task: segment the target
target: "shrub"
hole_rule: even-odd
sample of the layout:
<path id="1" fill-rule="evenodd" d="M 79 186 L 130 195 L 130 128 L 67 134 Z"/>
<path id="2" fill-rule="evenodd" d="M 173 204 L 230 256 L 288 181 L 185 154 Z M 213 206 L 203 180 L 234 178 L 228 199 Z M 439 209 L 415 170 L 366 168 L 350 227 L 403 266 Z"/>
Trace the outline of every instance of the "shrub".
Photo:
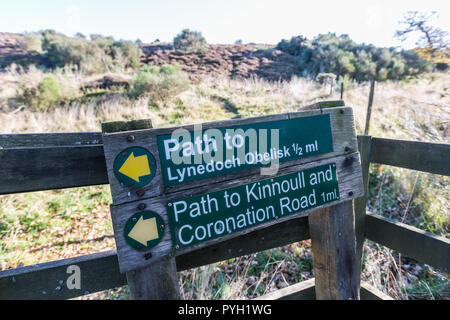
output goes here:
<path id="1" fill-rule="evenodd" d="M 42 48 L 41 45 L 41 39 L 40 35 L 29 33 L 30 34 L 25 34 L 23 38 L 20 43 L 20 47 L 32 53 L 41 53 Z"/>
<path id="2" fill-rule="evenodd" d="M 332 32 L 327 34 L 320 34 L 311 41 L 302 36 L 298 36 L 292 37 L 289 41 L 284 39 L 277 44 L 277 49 L 293 55 L 295 59 L 299 74 L 306 76 L 315 77 L 320 73 L 332 73 L 336 75 L 338 80 L 344 76 L 348 76 L 360 82 L 374 79 L 380 81 L 389 79 L 396 80 L 418 75 L 422 73 L 430 71 L 431 64 L 419 57 L 415 52 L 405 50 L 399 51 L 394 48 L 382 48 L 371 45 L 363 44 L 358 44 L 351 40 L 348 35 L 342 35 L 338 36 Z"/>
<path id="3" fill-rule="evenodd" d="M 39 51 L 42 52 L 42 56 L 47 60 L 48 65 L 54 68 L 61 68 L 67 66 L 73 66 L 85 73 L 90 74 L 116 71 L 113 69 L 139 68 L 139 60 L 142 52 L 139 46 L 131 41 L 120 40 L 116 41 L 111 37 L 104 37 L 100 35 L 90 35 L 91 40 L 86 39 L 84 35 L 78 34 L 73 38 L 57 33 L 53 30 L 45 30 L 40 32 L 40 37 L 35 36 L 23 39 L 23 46 L 29 46 L 32 44 L 36 47 L 37 39 L 41 40 L 41 47 Z"/>
<path id="4" fill-rule="evenodd" d="M 23 103 L 34 109 L 39 111 L 46 110 L 54 106 L 60 102 L 61 86 L 59 82 L 53 75 L 50 75 L 45 77 L 37 87 L 22 87 L 22 92 L 19 98 Z"/>
<path id="5" fill-rule="evenodd" d="M 175 49 L 184 51 L 188 53 L 201 53 L 206 51 L 206 41 L 200 32 L 187 29 L 185 29 L 173 39 L 173 44 Z"/>
<path id="6" fill-rule="evenodd" d="M 189 85 L 189 79 L 186 73 L 182 72 L 180 67 L 176 65 L 163 65 L 159 67 L 157 66 L 145 65 L 135 77 L 132 83 L 132 87 L 130 90 L 129 95 L 134 98 L 145 96 L 149 97 L 152 102 L 160 102 L 165 101 L 188 89 Z"/>

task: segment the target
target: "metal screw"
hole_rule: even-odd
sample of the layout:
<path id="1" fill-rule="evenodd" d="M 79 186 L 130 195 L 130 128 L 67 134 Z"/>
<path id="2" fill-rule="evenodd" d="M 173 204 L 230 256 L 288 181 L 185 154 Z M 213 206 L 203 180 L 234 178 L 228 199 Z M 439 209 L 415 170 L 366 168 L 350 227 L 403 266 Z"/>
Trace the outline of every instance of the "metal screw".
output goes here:
<path id="1" fill-rule="evenodd" d="M 130 142 L 134 142 L 135 140 L 135 136 L 134 135 L 131 135 L 127 136 L 127 141 Z"/>
<path id="2" fill-rule="evenodd" d="M 347 145 L 345 148 L 345 152 L 349 152 L 350 150 L 350 149 Z"/>
<path id="3" fill-rule="evenodd" d="M 138 205 L 138 209 L 140 210 L 144 210 L 146 208 L 146 204 L 145 203 L 141 203 Z"/>
<path id="4" fill-rule="evenodd" d="M 144 196 L 145 192 L 143 189 L 141 189 L 137 191 L 136 194 L 140 197 Z"/>
<path id="5" fill-rule="evenodd" d="M 350 197 L 353 196 L 354 192 L 353 194 L 353 191 L 349 191 L 351 192 L 348 192 L 348 194 Z"/>
<path id="6" fill-rule="evenodd" d="M 145 254 L 144 253 L 144 257 L 147 261 L 148 260 L 152 258 L 152 253 L 150 252 Z"/>
<path id="7" fill-rule="evenodd" d="M 344 114 L 344 110 L 342 109 L 340 109 L 340 113 L 343 114 Z"/>
<path id="8" fill-rule="evenodd" d="M 178 249 L 179 249 L 179 245 L 176 245 L 175 248 Z"/>
<path id="9" fill-rule="evenodd" d="M 54 289 L 57 290 L 61 290 L 61 286 L 58 286 Z"/>
<path id="10" fill-rule="evenodd" d="M 137 221 L 137 219 L 138 218 L 134 217 L 132 219 L 133 222 Z"/>
<path id="11" fill-rule="evenodd" d="M 164 225 L 160 225 L 160 228 L 163 229 L 164 227 Z"/>

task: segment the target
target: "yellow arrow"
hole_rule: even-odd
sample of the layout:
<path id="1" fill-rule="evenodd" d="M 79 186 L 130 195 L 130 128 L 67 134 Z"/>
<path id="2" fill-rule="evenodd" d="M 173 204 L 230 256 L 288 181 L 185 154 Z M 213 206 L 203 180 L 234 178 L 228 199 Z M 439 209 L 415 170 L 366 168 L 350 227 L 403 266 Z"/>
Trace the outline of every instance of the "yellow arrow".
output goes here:
<path id="1" fill-rule="evenodd" d="M 129 157 L 128 157 L 119 170 L 119 172 L 138 182 L 140 182 L 139 178 L 142 176 L 149 175 L 151 172 L 149 166 L 148 159 L 147 155 L 137 156 L 139 157 L 134 157 L 133 151 Z"/>
<path id="2" fill-rule="evenodd" d="M 158 232 L 156 220 L 154 217 L 146 220 L 141 216 L 128 235 L 129 237 L 146 246 L 147 246 L 147 241 L 153 240 L 158 238 Z"/>

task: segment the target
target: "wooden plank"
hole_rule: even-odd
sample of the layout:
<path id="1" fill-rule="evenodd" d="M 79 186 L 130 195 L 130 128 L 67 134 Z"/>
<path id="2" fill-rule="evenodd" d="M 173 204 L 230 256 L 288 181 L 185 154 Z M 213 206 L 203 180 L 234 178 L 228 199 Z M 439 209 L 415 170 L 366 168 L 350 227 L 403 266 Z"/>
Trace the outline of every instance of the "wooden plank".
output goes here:
<path id="1" fill-rule="evenodd" d="M 116 252 L 116 250 L 66 259 L 13 269 L 0 272 L 0 300 L 11 299 L 67 299 L 77 297 L 85 294 L 127 285 L 126 276 L 120 273 Z M 260 230 L 255 231 L 246 235 L 176 257 L 177 270 L 181 271 L 257 252 L 290 244 L 294 242 L 309 239 L 308 217 L 302 217 Z M 70 275 L 66 273 L 67 267 L 76 264 L 81 268 L 81 290 L 68 290 L 64 282 L 60 290 L 54 290 L 61 279 L 64 281 Z"/>
<path id="2" fill-rule="evenodd" d="M 167 258 L 146 267 L 128 272 L 126 275 L 130 291 L 131 299 L 136 300 L 179 300 L 180 298 L 179 287 L 175 259 L 173 258 Z"/>
<path id="3" fill-rule="evenodd" d="M 29 148 L 7 149 L 0 150 L 0 174 L 1 178 L 0 189 L 0 194 L 4 194 L 75 187 L 104 184 L 108 183 L 108 179 L 106 173 L 106 166 L 102 146 L 94 145 L 90 146 L 65 146 L 34 148 Z"/>
<path id="4" fill-rule="evenodd" d="M 411 141 L 377 138 L 372 138 L 371 155 L 371 162 L 395 166 L 409 169 L 450 176 L 450 167 L 449 163 L 450 155 L 450 144 Z"/>
<path id="5" fill-rule="evenodd" d="M 102 132 L 104 133 L 108 133 L 128 131 L 144 129 L 152 128 L 153 127 L 151 119 L 140 119 L 138 120 L 124 121 L 106 122 L 102 123 Z"/>
<path id="6" fill-rule="evenodd" d="M 308 222 L 308 217 L 301 217 L 270 226 L 266 228 L 253 231 L 247 234 L 208 246 L 201 249 L 186 253 L 176 257 L 177 265 L 178 270 L 184 270 L 225 260 L 270 249 L 287 245 L 296 242 L 306 240 L 310 238 Z"/>
<path id="7" fill-rule="evenodd" d="M 359 300 L 360 296 L 359 289 L 359 275 L 356 255 L 353 205 L 352 201 L 347 201 L 331 207 L 316 211 L 310 214 L 309 220 L 312 248 L 316 290 L 316 296 L 318 300 Z"/>
<path id="8" fill-rule="evenodd" d="M 370 84 L 369 100 L 368 105 L 366 117 L 366 121 L 364 134 L 367 135 L 368 135 L 370 126 L 371 113 L 373 101 L 374 93 L 375 82 L 373 79 Z"/>
<path id="9" fill-rule="evenodd" d="M 366 209 L 368 197 L 369 168 L 370 166 L 371 138 L 370 136 L 360 135 L 358 138 L 358 147 L 360 154 L 361 163 L 363 180 L 364 188 L 364 196 L 354 199 L 355 213 L 355 225 L 356 247 L 356 256 L 358 264 L 358 272 L 361 273 L 362 267 L 362 261 L 363 247 L 365 239 L 365 223 Z"/>
<path id="10" fill-rule="evenodd" d="M 394 300 L 393 298 L 374 287 L 369 284 L 366 282 L 362 281 L 361 284 L 361 300 Z"/>
<path id="11" fill-rule="evenodd" d="M 179 287 L 176 270 L 176 264 L 175 259 L 172 255 L 164 254 L 164 258 L 153 262 L 145 267 L 129 269 L 126 275 L 130 291 L 131 298 L 135 300 L 163 300 L 171 299 L 179 300 L 180 296 Z M 102 133 L 129 130 L 148 129 L 152 127 L 152 123 L 150 119 L 140 120 L 125 122 L 102 123 Z M 117 239 L 123 239 L 124 227 L 117 228 L 117 224 L 114 223 L 115 218 L 113 215 L 113 221 L 116 243 L 117 248 Z M 119 259 L 129 259 L 120 253 L 119 253 Z M 113 195 L 113 203 L 117 203 L 117 195 Z M 163 217 L 165 225 L 168 225 L 167 217 Z M 148 260 L 148 253 L 145 253 L 143 259 Z M 125 252 L 139 253 L 133 249 Z M 120 209 L 115 212 L 120 212 Z M 165 235 L 167 238 L 168 232 Z M 119 266 L 122 270 L 122 265 Z"/>
<path id="12" fill-rule="evenodd" d="M 345 106 L 345 102 L 342 99 L 342 94 L 341 96 L 341 100 L 333 100 L 316 102 L 316 103 L 307 106 L 303 106 L 298 109 L 300 110 L 310 110 L 326 108 L 330 108 L 341 107 Z"/>
<path id="13" fill-rule="evenodd" d="M 261 176 L 261 168 L 247 169 L 194 181 L 168 187 L 164 186 L 160 166 L 157 166 L 155 176 L 150 183 L 138 190 L 131 190 L 127 187 L 120 184 L 117 180 L 114 174 L 112 165 L 117 155 L 123 150 L 129 147 L 144 147 L 152 153 L 156 160 L 156 163 L 160 163 L 159 153 L 156 142 L 156 136 L 172 133 L 176 128 L 162 128 L 160 129 L 141 130 L 124 133 L 106 134 L 102 137 L 105 144 L 105 156 L 107 163 L 109 180 L 111 184 L 111 190 L 113 197 L 117 200 L 116 204 L 129 202 L 183 190 L 195 189 L 200 186 L 204 186 L 206 181 L 210 184 L 237 179 L 253 175 Z M 344 154 L 347 152 L 357 152 L 357 143 L 355 130 L 353 113 L 351 108 L 331 108 L 329 109 L 308 111 L 253 118 L 224 121 L 202 124 L 203 130 L 214 128 L 220 128 L 238 125 L 299 118 L 309 116 L 318 115 L 326 113 L 330 114 L 332 135 L 333 139 L 333 152 L 280 163 L 280 168 L 311 162 Z M 178 128 L 190 130 L 194 130 L 194 126 L 182 126 Z M 132 134 L 133 139 L 126 139 Z"/>
<path id="14" fill-rule="evenodd" d="M 419 229 L 399 222 L 395 222 L 391 220 L 375 214 L 367 214 L 366 219 L 366 237 L 371 240 L 399 252 L 406 256 L 430 265 L 439 269 L 444 272 L 449 272 L 450 268 L 450 240 L 444 237 L 435 235 L 431 233 Z"/>
<path id="15" fill-rule="evenodd" d="M 239 180 L 228 181 L 211 185 L 205 185 L 194 190 L 183 190 L 176 193 L 145 199 L 138 202 L 125 203 L 117 206 L 111 206 L 111 212 L 115 233 L 116 245 L 119 255 L 119 260 L 122 273 L 138 267 L 143 267 L 157 261 L 170 253 L 176 255 L 178 255 L 192 251 L 251 232 L 251 231 L 264 228 L 270 225 L 293 219 L 300 216 L 304 216 L 315 210 L 325 207 L 331 206 L 337 203 L 350 200 L 363 195 L 362 179 L 358 153 L 352 153 L 352 154 L 307 164 L 288 167 L 279 170 L 278 176 L 326 164 L 336 163 L 336 167 L 339 184 L 339 192 L 340 196 L 339 200 L 327 203 L 318 207 L 303 211 L 299 213 L 290 215 L 226 235 L 220 238 L 213 239 L 190 246 L 174 250 L 170 233 L 166 232 L 163 238 L 159 244 L 151 250 L 151 258 L 141 252 L 134 250 L 127 243 L 123 232 L 126 223 L 131 216 L 136 213 L 138 204 L 143 204 L 147 208 L 155 212 L 161 216 L 167 226 L 168 216 L 166 204 L 169 201 L 197 195 L 218 190 L 223 190 L 233 186 L 240 185 L 261 180 L 261 178 L 257 176 L 246 177 Z"/>
<path id="16" fill-rule="evenodd" d="M 311 278 L 313 279 L 306 280 L 284 288 L 274 291 L 262 296 L 255 298 L 254 300 L 316 300 L 315 287 L 315 278 Z"/>
<path id="17" fill-rule="evenodd" d="M 255 300 L 316 300 L 315 285 L 315 277 L 290 286 L 280 289 L 257 298 Z M 392 300 L 394 299 L 384 293 L 365 282 L 361 282 L 361 300 Z"/>
<path id="18" fill-rule="evenodd" d="M 0 299 L 17 300 L 37 299 L 41 300 L 54 299 L 67 299 L 107 289 L 118 287 L 126 284 L 126 280 L 125 275 L 120 274 L 118 264 L 117 257 L 114 251 L 107 251 L 73 258 L 49 262 L 30 266 L 7 270 L 0 272 Z M 66 282 L 72 273 L 67 273 L 69 266 L 75 266 L 80 267 L 80 289 L 69 289 Z"/>
<path id="19" fill-rule="evenodd" d="M 102 145 L 102 138 L 100 132 L 78 132 L 74 133 L 43 133 L 21 134 L 0 134 L 0 149 L 34 148 L 41 147 L 70 146 L 95 145 Z"/>

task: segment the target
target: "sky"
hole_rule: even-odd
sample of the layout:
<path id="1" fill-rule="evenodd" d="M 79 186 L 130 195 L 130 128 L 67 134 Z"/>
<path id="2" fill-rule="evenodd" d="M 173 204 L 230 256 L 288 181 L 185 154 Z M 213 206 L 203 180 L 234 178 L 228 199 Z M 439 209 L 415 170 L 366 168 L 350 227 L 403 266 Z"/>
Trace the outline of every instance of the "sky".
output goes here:
<path id="1" fill-rule="evenodd" d="M 0 0 L 0 32 L 10 32 L 19 33 L 50 29 L 70 35 L 80 32 L 86 35 L 93 34 L 100 34 L 118 39 L 135 40 L 139 38 L 144 42 L 160 41 L 169 42 L 184 28 L 200 31 L 209 43 L 231 44 L 239 39 L 246 43 L 252 42 L 257 43 L 276 44 L 282 39 L 289 39 L 293 36 L 302 35 L 311 39 L 321 33 L 334 32 L 338 34 L 347 34 L 358 43 L 370 43 L 382 47 L 401 46 L 408 49 L 414 47 L 414 38 L 403 44 L 392 36 L 399 27 L 398 22 L 407 11 L 437 11 L 440 17 L 432 24 L 450 32 L 450 1 L 436 0 L 375 0 L 339 0 L 290 0 L 220 0 L 161 0 L 129 0 L 123 1 L 101 0 L 42 0 L 38 1 L 10 0 Z"/>

